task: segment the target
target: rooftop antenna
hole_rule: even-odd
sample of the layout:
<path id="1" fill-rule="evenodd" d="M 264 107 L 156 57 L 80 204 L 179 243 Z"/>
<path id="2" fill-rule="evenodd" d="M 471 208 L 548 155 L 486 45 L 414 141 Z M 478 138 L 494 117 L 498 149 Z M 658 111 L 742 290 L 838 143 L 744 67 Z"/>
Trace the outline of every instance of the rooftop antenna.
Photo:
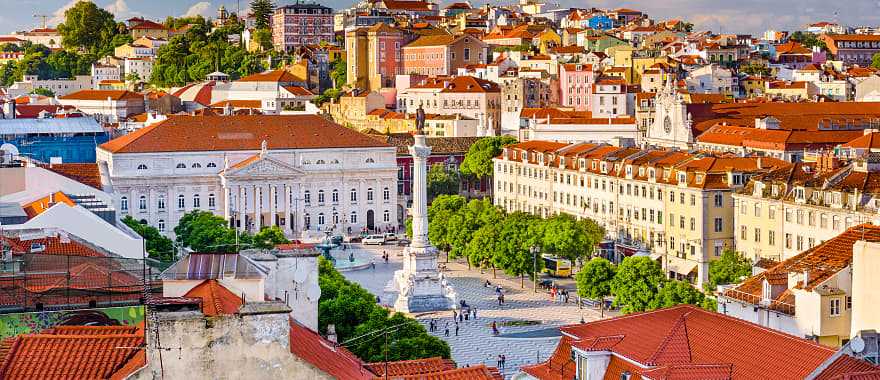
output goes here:
<path id="1" fill-rule="evenodd" d="M 34 14 L 33 17 L 36 18 L 40 18 L 41 20 L 43 30 L 47 28 L 47 21 L 50 16 L 51 18 L 51 16 L 43 14 Z"/>

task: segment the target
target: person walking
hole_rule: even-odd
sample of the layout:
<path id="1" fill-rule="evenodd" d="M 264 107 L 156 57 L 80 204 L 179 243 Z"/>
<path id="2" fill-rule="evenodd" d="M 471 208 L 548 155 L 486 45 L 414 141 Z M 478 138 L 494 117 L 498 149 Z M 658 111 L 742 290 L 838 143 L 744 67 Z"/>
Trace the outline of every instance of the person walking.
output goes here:
<path id="1" fill-rule="evenodd" d="M 502 354 L 501 357 L 501 368 L 504 369 L 505 369 L 506 363 L 506 355 Z"/>
<path id="2" fill-rule="evenodd" d="M 500 301 L 502 305 L 505 303 L 505 297 L 503 293 L 501 293 L 500 297 Z"/>
<path id="3" fill-rule="evenodd" d="M 471 311 L 472 311 L 474 321 L 475 320 L 477 319 L 477 308 L 475 307 L 473 307 Z"/>
<path id="4" fill-rule="evenodd" d="M 501 368 L 501 355 L 498 355 L 496 359 L 496 368 Z"/>
<path id="5" fill-rule="evenodd" d="M 445 336 L 448 337 L 450 336 L 450 332 L 448 324 L 448 321 L 445 327 Z"/>
<path id="6" fill-rule="evenodd" d="M 501 306 L 502 304 L 502 295 L 499 293 L 497 297 L 498 305 Z"/>
<path id="7" fill-rule="evenodd" d="M 499 335 L 499 333 L 496 322 L 494 320 L 491 325 L 491 330 L 492 328 L 493 335 Z"/>
<path id="8" fill-rule="evenodd" d="M 459 322 L 463 322 L 464 320 L 464 315 L 463 315 L 465 311 L 463 309 L 461 313 L 460 311 L 458 315 L 459 319 Z"/>
<path id="9" fill-rule="evenodd" d="M 459 334 L 459 325 L 457 322 L 455 325 L 455 336 L 458 336 Z"/>

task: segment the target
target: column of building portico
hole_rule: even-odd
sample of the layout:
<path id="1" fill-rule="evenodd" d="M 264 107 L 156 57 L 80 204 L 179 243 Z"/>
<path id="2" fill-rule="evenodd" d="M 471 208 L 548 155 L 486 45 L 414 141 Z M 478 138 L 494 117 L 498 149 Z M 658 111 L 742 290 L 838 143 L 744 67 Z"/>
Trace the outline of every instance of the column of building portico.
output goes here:
<path id="1" fill-rule="evenodd" d="M 237 228 L 241 231 L 245 231 L 246 227 L 246 211 L 247 207 L 246 198 L 246 188 L 241 185 L 237 185 L 238 198 L 237 199 L 238 223 Z"/>
<path id="2" fill-rule="evenodd" d="M 226 219 L 228 227 L 233 219 L 233 215 L 231 213 L 231 209 L 230 204 L 232 200 L 231 197 L 231 192 L 230 187 L 231 186 L 227 185 L 223 187 L 223 198 L 222 196 L 223 207 L 222 211 L 223 213 L 223 217 Z"/>
<path id="3" fill-rule="evenodd" d="M 254 233 L 259 232 L 261 228 L 262 198 L 261 199 L 262 191 L 261 186 L 255 185 L 253 186 L 254 198 L 254 217 L 253 215 L 254 223 Z"/>
<path id="4" fill-rule="evenodd" d="M 291 188 L 290 184 L 286 183 L 282 186 L 284 186 L 284 221 L 285 219 L 284 231 L 286 235 L 290 235 L 293 233 L 292 226 L 293 219 L 291 216 L 291 201 L 292 195 Z"/>
<path id="5" fill-rule="evenodd" d="M 275 226 L 276 208 L 275 196 L 276 196 L 276 185 L 271 183 L 267 185 L 268 189 L 268 201 L 269 213 L 268 218 L 267 227 L 271 227 Z"/>

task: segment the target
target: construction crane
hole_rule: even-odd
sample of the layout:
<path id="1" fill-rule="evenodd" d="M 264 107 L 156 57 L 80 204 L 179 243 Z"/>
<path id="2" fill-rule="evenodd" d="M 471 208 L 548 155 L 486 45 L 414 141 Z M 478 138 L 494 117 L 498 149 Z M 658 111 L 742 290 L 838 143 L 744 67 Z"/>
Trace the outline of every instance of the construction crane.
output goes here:
<path id="1" fill-rule="evenodd" d="M 41 14 L 34 14 L 33 17 L 36 18 L 40 18 L 42 21 L 42 28 L 45 29 L 47 28 L 47 20 L 53 16 Z"/>

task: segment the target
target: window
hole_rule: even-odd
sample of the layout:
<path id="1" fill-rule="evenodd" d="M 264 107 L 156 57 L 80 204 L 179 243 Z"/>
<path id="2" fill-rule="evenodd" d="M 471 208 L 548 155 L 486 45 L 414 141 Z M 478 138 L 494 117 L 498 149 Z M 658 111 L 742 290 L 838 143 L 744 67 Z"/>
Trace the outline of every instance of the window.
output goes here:
<path id="1" fill-rule="evenodd" d="M 350 191 L 350 201 L 353 202 L 357 202 L 357 193 L 356 189 L 352 188 Z"/>
<path id="2" fill-rule="evenodd" d="M 368 158 L 364 161 L 367 163 L 375 163 L 375 162 L 373 158 Z"/>
<path id="3" fill-rule="evenodd" d="M 384 210 L 383 215 L 383 222 L 387 223 L 390 222 L 390 213 L 388 210 Z"/>
<path id="4" fill-rule="evenodd" d="M 146 170 L 147 168 L 148 167 L 144 164 L 140 164 L 137 166 L 137 170 Z"/>
<path id="5" fill-rule="evenodd" d="M 852 309 L 852 297 L 850 296 L 846 296 L 846 305 L 845 303 L 846 310 L 848 310 Z"/>
<path id="6" fill-rule="evenodd" d="M 684 216 L 680 216 L 679 223 L 680 229 L 684 229 L 685 227 L 685 218 Z"/>
<path id="7" fill-rule="evenodd" d="M 339 217 L 338 212 L 335 212 L 335 210 L 332 214 L 332 222 L 335 226 L 336 225 L 339 223 Z"/>
<path id="8" fill-rule="evenodd" d="M 325 221 L 325 216 L 323 213 L 319 213 L 318 216 L 318 220 L 317 222 L 319 226 L 320 226 L 324 225 Z"/>
<path id="9" fill-rule="evenodd" d="M 742 224 L 740 233 L 742 241 L 747 241 L 747 226 L 743 225 Z"/>
<path id="10" fill-rule="evenodd" d="M 304 192 L 304 203 L 307 205 L 309 205 L 311 200 L 310 193 L 309 189 Z"/>
<path id="11" fill-rule="evenodd" d="M 304 216 L 304 224 L 306 227 L 307 229 L 309 226 L 311 221 L 310 216 L 308 213 L 305 213 Z"/>
<path id="12" fill-rule="evenodd" d="M 210 193 L 208 197 L 208 205 L 209 209 L 214 209 L 216 206 L 216 201 L 215 194 L 211 193 Z M 276 195 L 277 197 L 277 192 Z"/>
<path id="13" fill-rule="evenodd" d="M 775 231 L 771 230 L 769 230 L 768 233 L 768 244 L 772 246 L 775 246 Z"/>
<path id="14" fill-rule="evenodd" d="M 123 196 L 120 201 L 120 207 L 122 211 L 128 211 L 129 206 L 127 197 Z"/>
<path id="15" fill-rule="evenodd" d="M 367 201 L 369 202 L 373 201 L 373 188 L 368 188 L 367 191 Z"/>
<path id="16" fill-rule="evenodd" d="M 216 164 L 212 162 L 206 165 L 207 168 L 216 168 Z"/>
<path id="17" fill-rule="evenodd" d="M 191 166 L 191 168 L 201 168 L 201 165 L 198 163 L 193 163 Z"/>
<path id="18" fill-rule="evenodd" d="M 691 194 L 690 197 L 690 204 L 691 206 L 695 206 L 696 204 L 696 198 L 695 194 Z"/>
<path id="19" fill-rule="evenodd" d="M 754 240 L 756 243 L 760 243 L 761 239 L 761 232 L 760 228 L 755 228 L 754 231 Z"/>
<path id="20" fill-rule="evenodd" d="M 178 209 L 183 210 L 185 207 L 185 198 L 183 194 L 182 194 L 178 196 Z"/>
<path id="21" fill-rule="evenodd" d="M 773 220 L 775 219 L 776 209 L 776 207 L 774 206 L 769 206 L 768 209 L 768 219 Z"/>
<path id="22" fill-rule="evenodd" d="M 176 168 L 179 169 L 185 169 L 186 167 L 186 165 L 182 163 L 180 163 L 176 165 Z"/>
<path id="23" fill-rule="evenodd" d="M 200 198 L 199 194 L 195 194 L 193 197 L 193 207 L 195 208 L 199 208 L 200 206 Z"/>
<path id="24" fill-rule="evenodd" d="M 318 193 L 318 200 L 317 200 L 319 204 L 323 204 L 325 201 L 325 194 L 323 190 L 319 190 Z M 322 224 L 324 223 L 319 223 Z"/>
<path id="25" fill-rule="evenodd" d="M 830 300 L 830 316 L 834 317 L 840 315 L 840 299 L 838 298 L 834 298 Z"/>
<path id="26" fill-rule="evenodd" d="M 165 232 L 166 227 L 164 219 L 159 219 L 157 225 L 158 231 L 161 232 Z"/>
<path id="27" fill-rule="evenodd" d="M 353 224 L 357 224 L 358 222 L 357 213 L 354 211 L 352 211 L 350 215 L 350 222 Z"/>
<path id="28" fill-rule="evenodd" d="M 722 232 L 723 230 L 723 219 L 721 218 L 715 218 L 714 221 L 714 231 L 717 232 Z"/>
<path id="29" fill-rule="evenodd" d="M 138 206 L 139 210 L 144 211 L 147 209 L 147 203 L 146 196 L 142 195 L 139 198 Z"/>
<path id="30" fill-rule="evenodd" d="M 756 202 L 754 206 L 754 216 L 756 217 L 760 217 L 761 215 L 761 207 L 760 203 Z"/>
<path id="31" fill-rule="evenodd" d="M 790 249 L 791 249 L 792 245 L 792 235 L 789 233 L 785 233 L 784 237 L 785 239 L 785 243 L 784 241 L 785 247 L 785 248 Z"/>
<path id="32" fill-rule="evenodd" d="M 166 208 L 166 204 L 165 197 L 164 195 L 159 195 L 158 198 L 158 208 L 159 210 L 163 210 Z"/>
<path id="33" fill-rule="evenodd" d="M 694 232 L 696 227 L 695 218 L 691 217 L 690 220 L 690 230 Z"/>
<path id="34" fill-rule="evenodd" d="M 464 48 L 463 55 L 463 59 L 466 61 L 470 60 L 470 49 L 468 48 Z"/>
<path id="35" fill-rule="evenodd" d="M 797 235 L 796 240 L 796 249 L 799 251 L 803 251 L 804 249 L 804 243 L 803 238 L 801 235 Z"/>
<path id="36" fill-rule="evenodd" d="M 390 199 L 390 191 L 388 187 L 385 187 L 383 190 L 383 200 L 385 201 L 389 201 Z"/>
<path id="37" fill-rule="evenodd" d="M 331 199 L 334 204 L 338 203 L 339 199 L 338 195 L 339 195 L 337 189 L 334 189 L 331 194 Z"/>

